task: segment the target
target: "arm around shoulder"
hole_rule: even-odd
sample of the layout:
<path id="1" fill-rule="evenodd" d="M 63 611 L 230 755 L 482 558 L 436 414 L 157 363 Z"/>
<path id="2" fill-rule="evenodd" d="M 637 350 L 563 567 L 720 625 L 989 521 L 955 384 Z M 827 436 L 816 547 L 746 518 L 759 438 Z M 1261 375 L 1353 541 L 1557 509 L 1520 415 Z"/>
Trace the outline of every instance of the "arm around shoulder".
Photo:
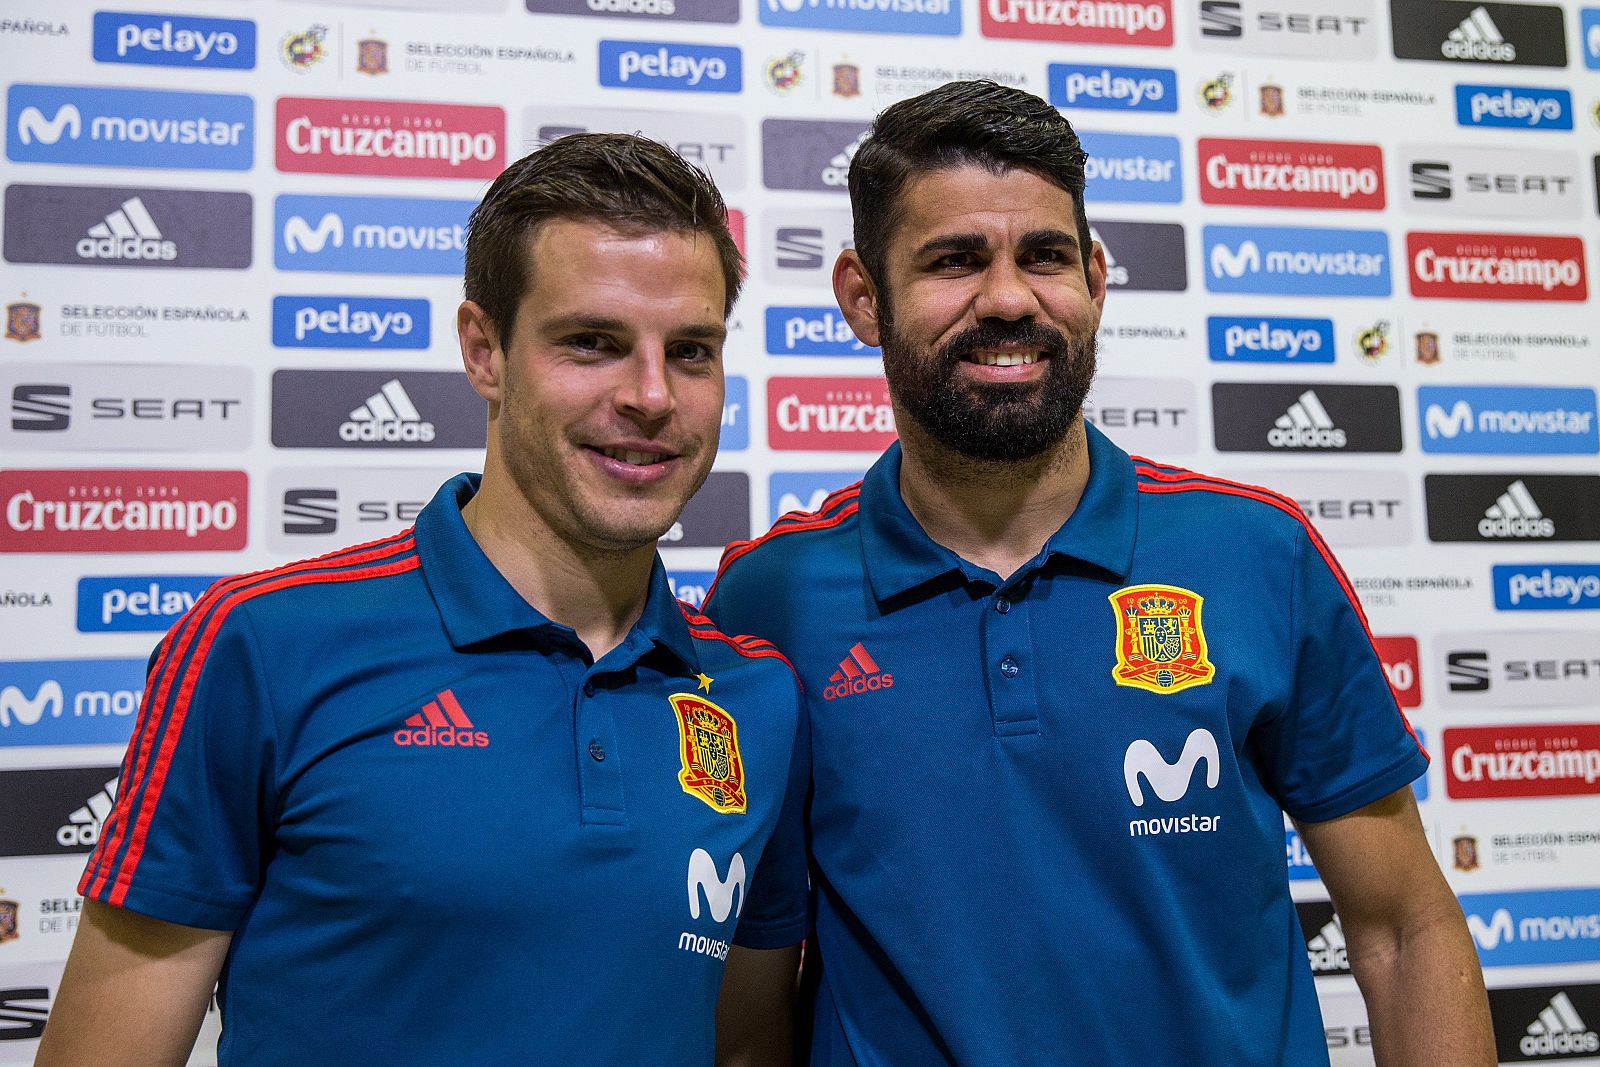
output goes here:
<path id="1" fill-rule="evenodd" d="M 1340 818 L 1296 824 L 1341 920 L 1351 968 L 1367 1004 L 1378 1067 L 1493 1067 L 1497 1059 L 1481 967 L 1458 901 L 1442 875 L 1422 827 L 1411 788 L 1404 787 Z"/>
<path id="2" fill-rule="evenodd" d="M 177 1067 L 187 1062 L 231 941 L 232 933 L 173 924 L 86 898 L 79 927 L 55 1003 L 43 1035 L 35 1067 L 85 1067 L 120 1064 L 148 1067 Z"/>
<path id="3" fill-rule="evenodd" d="M 793 1023 L 800 959 L 800 945 L 774 949 L 755 949 L 731 945 L 724 970 L 716 1016 L 716 1067 L 789 1067 L 793 1044 Z"/>

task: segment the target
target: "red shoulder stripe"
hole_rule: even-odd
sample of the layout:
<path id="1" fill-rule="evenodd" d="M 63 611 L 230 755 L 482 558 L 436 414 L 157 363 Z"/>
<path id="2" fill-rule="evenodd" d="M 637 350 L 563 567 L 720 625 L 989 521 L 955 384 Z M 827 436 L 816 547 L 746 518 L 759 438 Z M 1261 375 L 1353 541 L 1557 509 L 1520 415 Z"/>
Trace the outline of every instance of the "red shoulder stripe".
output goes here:
<path id="1" fill-rule="evenodd" d="M 287 566 L 239 576 L 215 584 L 174 629 L 153 695 L 148 695 L 136 726 L 137 745 L 131 743 L 124 765 L 127 784 L 119 788 L 118 804 L 102 829 L 101 843 L 89 869 L 95 876 L 86 891 L 97 895 L 116 870 L 116 885 L 110 903 L 121 904 L 135 870 L 208 650 L 228 612 L 239 604 L 277 589 L 322 582 L 342 582 L 402 573 L 420 565 L 409 529 L 394 537 Z M 118 863 L 114 859 L 131 824 L 133 828 L 126 856 Z M 362 564 L 373 564 L 353 570 L 331 569 Z M 195 654 L 180 671 L 192 645 Z M 83 881 L 91 881 L 87 870 Z"/>
<path id="2" fill-rule="evenodd" d="M 710 587 L 702 601 L 702 610 L 710 601 L 723 574 L 731 564 L 771 540 L 787 534 L 828 529 L 839 525 L 858 512 L 860 482 L 836 494 L 838 509 L 825 515 L 823 511 L 814 512 L 808 519 L 801 513 L 789 513 L 797 518 L 788 525 L 775 524 L 766 534 L 752 540 L 731 542 L 725 549 Z"/>
<path id="3" fill-rule="evenodd" d="M 1346 573 L 1318 531 L 1295 503 L 1286 497 L 1269 489 L 1207 476 L 1177 468 L 1159 469 L 1141 464 L 1137 469 L 1138 473 L 1156 479 L 1158 484 L 1138 483 L 1138 491 L 1155 494 L 1195 491 L 1207 491 L 1257 500 L 1293 516 L 1307 533 L 1308 539 L 1321 556 L 1345 594 L 1359 621 L 1376 657 L 1381 661 L 1368 619 Z M 1395 708 L 1408 732 L 1421 749 L 1421 745 L 1396 696 Z"/>
<path id="4" fill-rule="evenodd" d="M 798 673 L 785 655 L 769 642 L 746 635 L 730 636 L 717 629 L 709 619 L 694 612 L 680 602 L 680 608 L 690 628 L 690 635 L 696 639 L 718 641 L 727 645 L 740 655 L 749 658 L 775 658 L 783 662 L 795 674 L 798 682 Z"/>

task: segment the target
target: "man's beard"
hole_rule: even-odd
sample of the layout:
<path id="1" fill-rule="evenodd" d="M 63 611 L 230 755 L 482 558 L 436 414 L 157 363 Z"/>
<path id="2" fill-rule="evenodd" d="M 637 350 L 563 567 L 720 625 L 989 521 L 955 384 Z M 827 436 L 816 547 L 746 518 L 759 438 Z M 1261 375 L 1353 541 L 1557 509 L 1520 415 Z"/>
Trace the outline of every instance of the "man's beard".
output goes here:
<path id="1" fill-rule="evenodd" d="M 934 353 L 915 352 L 894 329 L 887 316 L 880 325 L 885 376 L 897 405 L 915 419 L 935 440 L 960 455 L 979 461 L 1015 462 L 1036 457 L 1062 442 L 1080 413 L 1096 372 L 1096 335 L 1069 338 L 1056 329 L 1039 323 L 985 321 L 963 331 Z M 1039 350 L 1047 360 L 1044 375 L 1036 381 L 1013 383 L 973 382 L 957 369 L 974 350 L 1013 345 Z"/>

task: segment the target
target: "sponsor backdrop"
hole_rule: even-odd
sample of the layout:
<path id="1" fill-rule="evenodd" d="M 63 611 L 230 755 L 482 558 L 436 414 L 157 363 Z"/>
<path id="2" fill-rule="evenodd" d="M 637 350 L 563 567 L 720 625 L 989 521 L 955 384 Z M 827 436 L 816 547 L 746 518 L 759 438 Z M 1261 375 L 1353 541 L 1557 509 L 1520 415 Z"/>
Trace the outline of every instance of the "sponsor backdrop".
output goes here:
<path id="1" fill-rule="evenodd" d="M 1503 1061 L 1600 1060 L 1600 321 L 1593 293 L 1600 225 L 1600 0 L 340 0 L 96 5 L 86 0 L 11 0 L 0 20 L 5 93 L 0 448 L 0 1064 L 30 1061 L 79 915 L 74 880 L 110 803 L 152 644 L 218 576 L 317 554 L 405 526 L 448 474 L 480 463 L 484 409 L 460 374 L 453 329 L 467 213 L 504 164 L 573 130 L 638 130 L 665 141 L 714 175 L 730 202 L 751 275 L 728 345 L 729 386 L 718 471 L 661 544 L 680 597 L 702 598 L 721 547 L 855 479 L 895 434 L 877 352 L 857 341 L 831 301 L 829 266 L 851 239 L 845 174 L 868 122 L 884 105 L 955 78 L 986 77 L 1040 94 L 1075 121 L 1089 150 L 1089 215 L 1107 254 L 1109 293 L 1090 417 L 1131 451 L 1284 491 L 1320 525 L 1353 576 L 1395 687 L 1435 758 L 1416 791 L 1443 869 L 1460 895 L 1487 972 Z M 1328 894 L 1293 829 L 1286 828 L 1286 863 L 1337 1064 L 1370 1063 L 1370 1038 Z M 194 1062 L 214 1063 L 214 1015 Z"/>

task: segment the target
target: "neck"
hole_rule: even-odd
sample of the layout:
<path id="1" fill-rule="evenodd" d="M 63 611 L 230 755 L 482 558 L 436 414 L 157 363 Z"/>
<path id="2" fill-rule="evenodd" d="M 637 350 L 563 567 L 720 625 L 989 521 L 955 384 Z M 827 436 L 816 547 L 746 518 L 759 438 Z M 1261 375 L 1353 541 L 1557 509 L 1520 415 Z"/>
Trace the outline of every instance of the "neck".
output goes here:
<path id="1" fill-rule="evenodd" d="M 902 458 L 899 486 L 905 504 L 930 538 L 970 562 L 1008 578 L 1035 556 L 1074 511 L 1087 484 L 1090 468 L 1086 432 L 1080 415 L 1059 444 L 1036 457 L 1021 461 L 983 461 L 964 456 L 935 441 L 913 418 L 900 418 Z"/>
<path id="2" fill-rule="evenodd" d="M 655 557 L 653 544 L 607 554 L 571 544 L 553 532 L 528 503 L 508 474 L 491 478 L 492 462 L 487 463 L 480 490 L 461 512 L 468 529 L 487 558 L 526 601 L 552 621 L 571 627 L 596 661 L 621 643 L 641 616 L 648 597 L 649 579 Z"/>

